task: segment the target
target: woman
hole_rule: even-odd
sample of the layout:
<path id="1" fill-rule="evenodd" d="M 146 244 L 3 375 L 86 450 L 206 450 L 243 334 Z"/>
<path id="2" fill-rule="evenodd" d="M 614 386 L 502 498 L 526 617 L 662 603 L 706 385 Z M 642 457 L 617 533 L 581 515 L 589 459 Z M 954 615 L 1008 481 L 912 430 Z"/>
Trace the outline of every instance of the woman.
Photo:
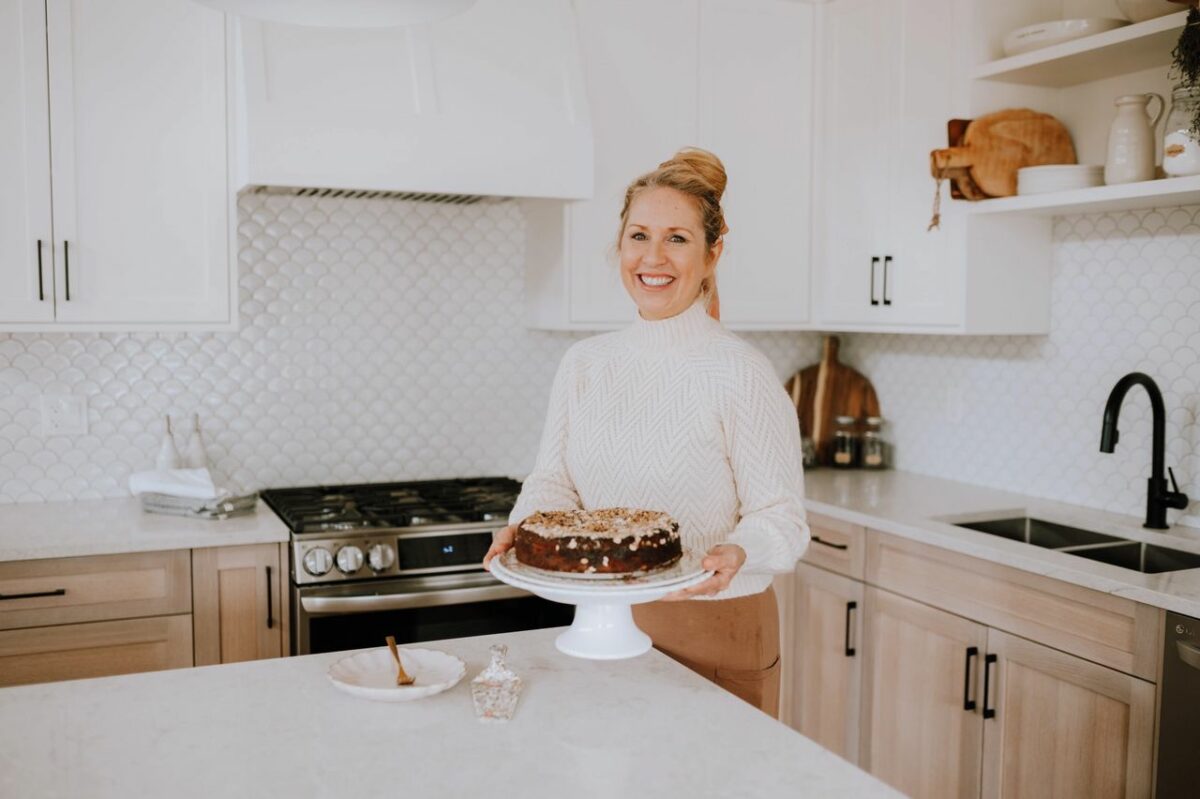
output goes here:
<path id="1" fill-rule="evenodd" d="M 770 575 L 791 571 L 810 538 L 804 515 L 801 441 L 795 411 L 767 358 L 721 325 L 715 315 L 715 272 L 727 231 L 720 203 L 727 179 L 721 162 L 711 153 L 690 147 L 634 181 L 626 191 L 617 245 L 622 282 L 640 312 L 631 328 L 579 341 L 566 352 L 552 386 L 548 416 L 535 468 L 525 482 L 507 527 L 499 531 L 483 563 L 511 547 L 517 524 L 534 511 L 622 506 L 667 511 L 679 522 L 685 548 L 707 553 L 702 566 L 714 576 L 655 603 L 633 607 L 636 622 L 663 652 L 773 715 L 777 715 L 779 688 L 778 612 Z"/>

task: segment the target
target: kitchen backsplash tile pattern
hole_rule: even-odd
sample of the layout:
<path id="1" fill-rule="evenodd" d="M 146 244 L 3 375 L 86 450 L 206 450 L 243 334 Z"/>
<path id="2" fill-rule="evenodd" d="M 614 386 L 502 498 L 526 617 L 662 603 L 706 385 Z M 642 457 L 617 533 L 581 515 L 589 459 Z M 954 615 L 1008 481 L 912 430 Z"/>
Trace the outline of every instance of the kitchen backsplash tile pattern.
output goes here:
<path id="1" fill-rule="evenodd" d="M 1061 217 L 1055 221 L 1055 267 L 1052 289 L 1052 328 L 1049 336 L 983 337 L 856 335 L 842 346 L 842 358 L 871 377 L 891 424 L 885 432 L 896 445 L 896 465 L 904 469 L 1143 517 L 1151 458 L 1152 415 L 1146 392 L 1137 386 L 1127 394 L 1119 420 L 1120 440 L 1113 454 L 1099 453 L 1102 412 L 1113 385 L 1127 372 L 1142 371 L 1154 378 L 1162 391 L 1167 412 L 1166 461 L 1193 502 L 1184 516 L 1170 510 L 1169 520 L 1200 527 L 1200 207 Z"/>
<path id="2" fill-rule="evenodd" d="M 201 413 L 211 458 L 236 488 L 479 474 L 523 475 L 533 462 L 549 385 L 560 354 L 581 335 L 526 330 L 522 310 L 522 224 L 519 205 L 508 201 L 455 206 L 378 200 L 338 200 L 249 195 L 240 199 L 240 332 L 227 334 L 0 334 L 0 503 L 123 495 L 128 473 L 153 464 L 163 415 Z M 1143 513 L 1150 452 L 1150 412 L 1144 393 L 1134 388 L 1121 415 L 1121 442 L 1112 456 L 1098 453 L 1101 412 L 1109 390 L 1120 375 L 1139 368 L 1159 380 L 1168 410 L 1168 459 L 1189 495 L 1200 500 L 1200 207 L 1062 218 L 1057 221 L 1052 331 L 1047 337 L 843 336 L 842 358 L 870 376 L 878 390 L 901 468 L 1137 515 Z M 79 438 L 40 437 L 39 396 L 66 393 L 89 397 L 89 433 Z M 814 334 L 747 334 L 771 359 L 782 377 L 818 358 L 820 337 Z M 1185 521 L 1200 526 L 1200 501 Z"/>
<path id="3" fill-rule="evenodd" d="M 211 461 L 234 488 L 501 474 L 523 477 L 534 461 L 550 383 L 560 356 L 581 334 L 529 331 L 523 325 L 523 218 L 516 202 L 490 202 L 461 206 L 381 200 L 344 200 L 246 194 L 239 202 L 241 329 L 236 333 L 178 334 L 0 334 L 0 503 L 123 496 L 129 473 L 153 466 L 166 413 L 186 432 L 193 412 L 200 413 Z M 39 397 L 45 393 L 87 396 L 89 434 L 76 438 L 40 436 Z M 818 336 L 763 332 L 749 336 L 785 374 L 818 357 Z"/>

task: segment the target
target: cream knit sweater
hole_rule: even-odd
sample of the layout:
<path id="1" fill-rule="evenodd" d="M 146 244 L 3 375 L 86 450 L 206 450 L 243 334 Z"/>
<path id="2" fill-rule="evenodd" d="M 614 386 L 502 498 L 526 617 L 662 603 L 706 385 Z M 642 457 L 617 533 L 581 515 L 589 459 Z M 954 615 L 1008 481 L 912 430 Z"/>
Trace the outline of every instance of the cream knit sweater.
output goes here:
<path id="1" fill-rule="evenodd" d="M 803 504 L 802 451 L 796 413 L 768 359 L 707 315 L 701 302 L 678 315 L 658 322 L 638 319 L 627 329 L 578 341 L 564 356 L 552 386 L 548 413 L 535 468 L 525 481 L 509 522 L 515 525 L 535 511 L 623 506 L 669 512 L 679 523 L 684 546 L 702 553 L 718 543 L 734 543 L 744 548 L 748 558 L 728 589 L 713 598 L 724 599 L 761 592 L 770 585 L 772 574 L 790 572 L 810 540 Z"/>

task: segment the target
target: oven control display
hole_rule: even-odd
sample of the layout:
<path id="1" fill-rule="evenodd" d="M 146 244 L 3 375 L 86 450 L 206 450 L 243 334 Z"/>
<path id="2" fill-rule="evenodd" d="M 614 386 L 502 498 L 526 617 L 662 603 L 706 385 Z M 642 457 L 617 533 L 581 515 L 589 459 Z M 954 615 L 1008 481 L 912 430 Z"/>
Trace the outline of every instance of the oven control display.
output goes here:
<path id="1" fill-rule="evenodd" d="M 441 536 L 428 536 L 409 538 L 399 538 L 398 543 L 401 565 L 403 570 L 412 570 L 466 565 L 480 562 L 491 543 L 491 533 L 480 533 L 476 534 L 456 534 Z"/>

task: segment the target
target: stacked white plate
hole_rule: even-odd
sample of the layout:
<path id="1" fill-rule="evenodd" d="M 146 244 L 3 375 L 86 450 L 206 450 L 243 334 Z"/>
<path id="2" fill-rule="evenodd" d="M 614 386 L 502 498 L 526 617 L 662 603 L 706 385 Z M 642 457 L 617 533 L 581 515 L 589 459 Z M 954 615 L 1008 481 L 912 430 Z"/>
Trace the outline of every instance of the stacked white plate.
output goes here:
<path id="1" fill-rule="evenodd" d="M 1017 173 L 1017 194 L 1022 195 L 1038 194 L 1094 187 L 1104 185 L 1104 167 L 1100 165 L 1045 165 L 1041 166 L 1020 168 Z"/>

